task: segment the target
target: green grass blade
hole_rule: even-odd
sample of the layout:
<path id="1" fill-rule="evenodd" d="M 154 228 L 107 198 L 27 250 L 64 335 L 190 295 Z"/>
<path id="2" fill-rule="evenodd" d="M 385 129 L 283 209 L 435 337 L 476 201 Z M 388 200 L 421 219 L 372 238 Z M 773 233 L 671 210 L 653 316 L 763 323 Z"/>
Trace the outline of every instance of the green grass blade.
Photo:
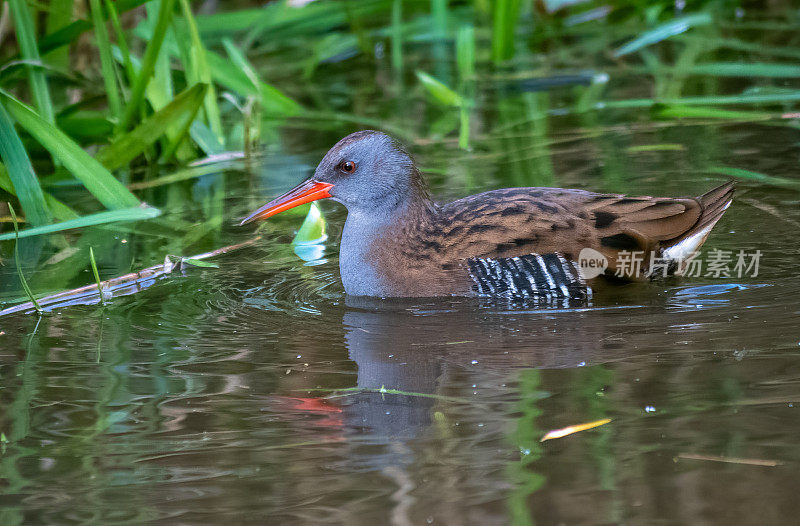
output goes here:
<path id="1" fill-rule="evenodd" d="M 12 205 L 8 202 L 8 207 L 11 215 L 14 228 L 14 234 L 8 234 L 9 239 L 16 239 L 15 248 L 14 247 L 16 268 L 20 282 L 26 294 L 38 313 L 42 313 L 42 310 L 31 290 L 24 276 L 19 256 L 18 244 L 19 234 L 17 218 L 15 211 Z"/>
<path id="2" fill-rule="evenodd" d="M 432 46 L 431 52 L 434 63 L 434 67 L 436 75 L 449 81 L 449 64 L 450 60 L 447 41 L 449 33 L 448 29 L 449 23 L 448 0 L 430 0 L 431 6 L 430 10 Z"/>
<path id="3" fill-rule="evenodd" d="M 697 64 L 690 68 L 690 72 L 694 74 L 727 77 L 750 77 L 773 78 L 800 78 L 800 66 L 791 64 L 749 63 L 727 63 L 721 62 L 715 63 Z"/>
<path id="4" fill-rule="evenodd" d="M 662 24 L 651 30 L 647 31 L 638 37 L 618 48 L 614 53 L 614 57 L 620 57 L 631 53 L 674 36 L 685 32 L 693 27 L 708 25 L 712 23 L 712 18 L 710 14 L 706 13 L 700 13 L 674 19 Z"/>
<path id="5" fill-rule="evenodd" d="M 465 105 L 460 108 L 460 113 L 459 144 L 459 148 L 464 149 L 469 149 L 470 125 L 470 115 L 469 108 Z"/>
<path id="6" fill-rule="evenodd" d="M 120 119 L 122 115 L 122 106 L 110 41 L 100 0 L 89 0 L 92 17 L 95 28 L 95 37 L 100 56 L 102 75 L 110 111 L 116 119 Z"/>
<path id="7" fill-rule="evenodd" d="M 45 202 L 48 208 L 54 217 L 60 220 L 66 220 L 78 217 L 78 214 L 48 193 L 43 191 Z M 0 188 L 12 195 L 16 196 L 16 191 L 5 167 L 0 163 Z"/>
<path id="8" fill-rule="evenodd" d="M 768 175 L 758 172 L 737 168 L 722 166 L 708 168 L 708 172 L 746 180 L 750 180 L 773 185 L 796 189 L 800 189 L 800 180 L 795 180 L 787 178 Z"/>
<path id="9" fill-rule="evenodd" d="M 86 20 L 78 20 L 65 27 L 40 39 L 38 43 L 39 53 L 44 54 L 48 53 L 63 46 L 73 43 L 82 33 L 93 29 L 93 24 Z M 117 13 L 123 13 L 136 8 L 150 0 L 116 0 L 114 3 Z"/>
<path id="10" fill-rule="evenodd" d="M 90 263 L 92 268 L 96 283 L 98 286 L 98 290 L 101 290 L 101 282 L 98 271 L 96 261 L 92 247 L 90 245 L 89 250 L 89 255 Z"/>
<path id="11" fill-rule="evenodd" d="M 181 122 L 174 123 L 180 126 L 179 130 L 175 137 L 171 139 L 169 143 L 162 154 L 161 159 L 165 161 L 169 160 L 174 156 L 181 145 L 185 137 L 190 136 L 191 125 L 195 119 L 195 116 L 199 110 L 203 100 L 201 99 L 196 110 L 192 116 Z"/>
<path id="12" fill-rule="evenodd" d="M 216 92 L 212 83 L 212 74 L 208 62 L 206 49 L 200 37 L 196 21 L 191 10 L 188 0 L 180 0 L 181 9 L 188 26 L 192 44 L 193 62 L 196 77 L 195 81 L 209 85 L 204 101 L 204 108 L 208 122 L 210 127 L 221 141 L 224 139 L 220 111 L 217 103 Z"/>
<path id="13" fill-rule="evenodd" d="M 235 67 L 239 69 L 247 78 L 254 89 L 258 92 L 260 88 L 260 79 L 254 68 L 247 59 L 243 52 L 238 48 L 234 44 L 230 39 L 223 39 L 222 43 L 228 57 Z"/>
<path id="14" fill-rule="evenodd" d="M 18 232 L 18 237 L 22 238 L 55 233 L 73 229 L 90 227 L 104 224 L 145 220 L 154 218 L 161 215 L 161 211 L 155 208 L 149 207 L 135 207 L 124 209 L 100 212 L 53 224 L 26 229 Z M 0 241 L 3 241 L 15 238 L 15 233 L 8 233 L 4 234 L 0 234 Z"/>
<path id="15" fill-rule="evenodd" d="M 100 299 L 101 304 L 105 304 L 105 295 L 102 282 L 101 282 L 94 254 L 93 247 L 89 246 L 89 256 L 90 264 L 92 268 Z"/>
<path id="16" fill-rule="evenodd" d="M 186 90 L 180 94 L 169 104 L 146 119 L 133 130 L 117 138 L 114 142 L 97 153 L 95 159 L 109 170 L 114 170 L 126 165 L 142 153 L 163 135 L 172 126 L 191 123 L 202 104 L 207 90 L 207 84 L 198 84 Z"/>
<path id="17" fill-rule="evenodd" d="M 658 144 L 648 144 L 629 147 L 625 149 L 625 153 L 638 153 L 657 152 L 680 151 L 686 151 L 686 146 L 679 143 L 660 143 Z"/>
<path id="18" fill-rule="evenodd" d="M 230 57 L 226 59 L 212 52 L 207 54 L 215 82 L 245 97 L 251 95 L 259 96 L 262 109 L 266 115 L 271 116 L 285 117 L 299 115 L 305 111 L 303 107 L 274 87 L 261 81 L 252 66 L 239 49 L 232 45 L 225 47 Z"/>
<path id="19" fill-rule="evenodd" d="M 754 53 L 760 56 L 767 56 L 800 59 L 800 50 L 796 47 L 788 47 L 768 46 L 761 42 L 751 42 L 735 38 L 721 38 L 717 36 L 711 37 L 699 35 L 683 35 L 678 39 L 690 44 L 695 43 L 707 51 L 722 49 L 726 49 L 742 51 Z"/>
<path id="20" fill-rule="evenodd" d="M 271 2 L 258 9 L 198 17 L 198 24 L 202 35 L 209 37 L 220 35 L 229 36 L 239 30 L 233 28 L 238 25 L 243 31 L 248 31 L 243 46 L 247 50 L 252 42 L 267 38 L 277 41 L 284 41 L 296 37 L 304 38 L 324 34 L 346 25 L 350 25 L 350 33 L 358 33 L 356 20 L 385 13 L 390 0 L 359 0 L 352 2 L 311 2 L 299 9 L 291 6 L 288 2 Z M 441 4 L 447 0 L 434 0 Z M 416 0 L 419 4 L 425 0 Z"/>
<path id="21" fill-rule="evenodd" d="M 106 208 L 127 208 L 139 205 L 139 200 L 104 167 L 61 131 L 43 119 L 30 108 L 5 92 L 0 91 L 0 100 L 18 123 L 74 175 Z"/>
<path id="22" fill-rule="evenodd" d="M 24 60 L 37 63 L 41 62 L 36 37 L 34 22 L 29 8 L 25 0 L 9 0 L 9 6 L 14 19 L 16 34 L 21 53 Z M 48 88 L 44 70 L 36 67 L 29 67 L 28 74 L 36 107 L 47 122 L 53 123 L 55 119 L 53 107 Z"/>
<path id="23" fill-rule="evenodd" d="M 514 53 L 515 34 L 518 19 L 520 14 L 521 6 L 520 0 L 495 0 L 493 14 L 492 53 L 492 58 L 495 63 L 500 63 L 512 57 Z"/>
<path id="24" fill-rule="evenodd" d="M 160 6 L 153 35 L 148 43 L 139 73 L 132 88 L 130 98 L 118 128 L 126 131 L 131 125 L 135 117 L 139 112 L 144 101 L 145 91 L 155 70 L 157 60 L 161 54 L 160 51 L 174 12 L 174 5 L 176 0 L 162 0 Z"/>
<path id="25" fill-rule="evenodd" d="M 72 16 L 74 5 L 74 0 L 49 0 L 46 28 L 47 34 L 51 34 L 69 25 L 72 21 Z M 59 49 L 47 54 L 39 53 L 44 57 L 48 64 L 65 71 L 69 69 L 69 49 Z"/>
<path id="26" fill-rule="evenodd" d="M 393 0 L 391 20 L 391 46 L 392 66 L 399 78 L 402 76 L 403 62 L 403 42 L 402 19 L 402 0 Z"/>
<path id="27" fill-rule="evenodd" d="M 0 103 L 0 158 L 7 167 L 14 191 L 24 212 L 27 221 L 37 226 L 50 223 L 52 218 L 45 200 L 44 195 L 25 148 L 14 127 L 14 122 Z"/>
<path id="28" fill-rule="evenodd" d="M 745 93 L 737 95 L 702 96 L 693 97 L 671 98 L 661 100 L 651 99 L 632 99 L 600 102 L 595 105 L 595 109 L 636 108 L 649 107 L 658 104 L 681 106 L 698 105 L 723 105 L 746 104 L 769 104 L 793 102 L 800 101 L 800 90 L 793 90 L 789 89 L 776 92 L 758 93 Z"/>
<path id="29" fill-rule="evenodd" d="M 213 52 L 209 52 L 208 57 L 214 81 L 220 85 L 240 95 L 253 95 L 257 94 L 258 88 L 249 77 L 232 63 L 230 58 L 226 58 Z"/>
<path id="30" fill-rule="evenodd" d="M 122 56 L 122 61 L 126 74 L 128 82 L 131 84 L 135 81 L 136 75 L 131 58 L 130 52 L 125 33 L 120 22 L 116 3 L 111 0 L 104 0 L 107 13 L 114 29 L 118 48 Z"/>
<path id="31" fill-rule="evenodd" d="M 206 155 L 215 155 L 220 154 L 225 151 L 224 145 L 220 142 L 218 137 L 213 132 L 210 128 L 203 123 L 197 120 L 191 123 L 190 134 L 194 142 L 204 151 Z"/>
<path id="32" fill-rule="evenodd" d="M 749 121 L 768 120 L 776 117 L 777 115 L 765 112 L 745 111 L 728 110 L 719 108 L 696 106 L 692 107 L 680 106 L 670 106 L 658 111 L 658 116 L 662 118 L 690 118 L 713 119 L 724 119 L 744 121 Z"/>
<path id="33" fill-rule="evenodd" d="M 470 24 L 465 24 L 459 28 L 456 38 L 456 56 L 459 75 L 460 92 L 464 100 L 472 101 L 474 97 L 474 83 L 476 56 L 474 27 Z M 459 147 L 463 149 L 469 149 L 470 123 L 470 104 L 461 104 L 460 117 Z"/>
<path id="34" fill-rule="evenodd" d="M 138 190 L 152 188 L 172 184 L 213 174 L 219 173 L 221 169 L 220 165 L 214 164 L 209 165 L 198 166 L 180 170 L 177 172 L 151 180 L 134 183 L 130 187 Z"/>
<path id="35" fill-rule="evenodd" d="M 590 85 L 585 88 L 579 97 L 575 105 L 575 113 L 584 113 L 591 110 L 596 105 L 607 85 L 609 77 L 606 73 L 598 73 L 593 76 Z"/>
<path id="36" fill-rule="evenodd" d="M 460 82 L 463 88 L 465 84 L 472 82 L 475 76 L 476 52 L 474 27 L 468 24 L 460 27 L 457 33 L 456 42 L 456 56 Z"/>
<path id="37" fill-rule="evenodd" d="M 430 95 L 438 102 L 443 105 L 450 106 L 459 106 L 463 103 L 461 96 L 453 90 L 437 79 L 426 73 L 418 70 L 416 74 L 420 82 Z"/>
<path id="38" fill-rule="evenodd" d="M 159 52 L 155 62 L 152 76 L 145 90 L 145 96 L 155 111 L 159 110 L 167 105 L 174 98 L 174 85 L 170 62 L 169 43 L 178 41 L 173 30 L 173 23 L 167 28 L 164 40 L 166 44 L 162 44 L 162 48 Z M 148 21 L 154 20 L 158 23 L 160 8 L 162 4 L 161 0 L 154 0 L 146 5 Z M 178 131 L 173 127 L 168 136 L 174 137 Z M 143 63 L 139 63 L 139 71 L 141 72 Z M 145 109 L 142 104 L 142 113 Z"/>

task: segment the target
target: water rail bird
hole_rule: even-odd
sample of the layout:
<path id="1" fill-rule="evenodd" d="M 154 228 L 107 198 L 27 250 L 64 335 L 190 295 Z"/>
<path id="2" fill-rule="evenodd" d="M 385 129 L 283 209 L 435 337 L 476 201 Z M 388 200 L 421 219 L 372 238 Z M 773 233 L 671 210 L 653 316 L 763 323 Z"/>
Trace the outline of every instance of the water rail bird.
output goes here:
<path id="1" fill-rule="evenodd" d="M 346 206 L 348 213 L 340 245 L 340 274 L 347 295 L 389 297 L 477 296 L 540 297 L 583 297 L 590 289 L 592 281 L 578 261 L 587 254 L 600 259 L 604 276 L 618 275 L 627 254 L 645 254 L 640 266 L 623 278 L 643 281 L 654 275 L 656 260 L 671 273 L 680 272 L 682 262 L 702 245 L 731 202 L 735 185 L 730 181 L 698 197 L 637 197 L 569 189 L 537 187 L 497 189 L 442 204 L 432 201 L 427 185 L 410 155 L 392 137 L 377 131 L 359 131 L 340 140 L 322 159 L 311 178 L 250 214 L 241 224 L 269 217 L 299 205 L 327 197 Z"/>

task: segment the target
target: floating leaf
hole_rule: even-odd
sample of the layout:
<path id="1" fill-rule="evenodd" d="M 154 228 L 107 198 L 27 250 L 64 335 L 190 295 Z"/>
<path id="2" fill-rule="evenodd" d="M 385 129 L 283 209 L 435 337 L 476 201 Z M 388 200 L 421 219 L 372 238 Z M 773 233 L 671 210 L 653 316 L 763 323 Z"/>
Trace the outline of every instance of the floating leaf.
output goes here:
<path id="1" fill-rule="evenodd" d="M 318 261 L 323 258 L 325 248 L 323 244 L 327 238 L 326 229 L 326 223 L 321 211 L 316 203 L 311 203 L 309 210 L 304 221 L 292 242 L 295 254 L 306 262 Z"/>
<path id="2" fill-rule="evenodd" d="M 548 440 L 560 438 L 579 432 L 598 427 L 610 423 L 612 420 L 608 418 L 587 423 L 570 426 L 560 429 L 550 431 L 539 441 L 542 442 Z"/>
<path id="3" fill-rule="evenodd" d="M 327 238 L 326 231 L 326 223 L 323 214 L 316 203 L 311 203 L 309 210 L 304 221 L 293 240 L 291 244 L 316 244 L 324 242 Z"/>
<path id="4" fill-rule="evenodd" d="M 201 260 L 189 258 L 183 258 L 182 263 L 197 267 L 204 268 L 219 268 L 218 264 Z"/>

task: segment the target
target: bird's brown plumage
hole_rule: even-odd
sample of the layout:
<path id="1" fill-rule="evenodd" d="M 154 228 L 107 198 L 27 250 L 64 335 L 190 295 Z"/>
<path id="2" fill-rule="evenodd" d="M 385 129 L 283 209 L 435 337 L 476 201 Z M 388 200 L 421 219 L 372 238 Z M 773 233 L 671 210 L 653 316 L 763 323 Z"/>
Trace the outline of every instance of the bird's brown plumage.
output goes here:
<path id="1" fill-rule="evenodd" d="M 609 262 L 608 273 L 616 271 L 620 252 L 660 253 L 684 239 L 713 225 L 720 218 L 732 198 L 734 183 L 729 182 L 699 197 L 673 198 L 638 197 L 554 188 L 513 188 L 497 190 L 471 196 L 443 205 L 421 206 L 387 229 L 372 245 L 370 253 L 387 281 L 404 296 L 431 296 L 447 294 L 468 294 L 473 285 L 464 263 L 468 258 L 508 258 L 527 255 L 556 253 L 575 261 L 583 248 L 591 248 L 605 255 Z M 644 277 L 648 266 L 645 260 L 639 277 Z"/>
<path id="2" fill-rule="evenodd" d="M 570 297 L 586 289 L 575 263 L 585 248 L 606 259 L 608 274 L 621 268 L 623 253 L 641 253 L 644 260 L 638 269 L 629 269 L 626 277 L 643 280 L 651 274 L 650 257 L 660 257 L 658 264 L 671 271 L 680 270 L 680 261 L 701 245 L 732 200 L 733 183 L 727 183 L 699 197 L 672 198 L 638 197 L 553 188 L 509 188 L 473 195 L 441 206 L 432 202 L 425 182 L 409 154 L 388 135 L 370 130 L 353 133 L 333 146 L 318 165 L 312 177 L 248 216 L 244 223 L 317 199 L 331 197 L 349 209 L 340 247 L 340 271 L 347 294 L 373 296 L 427 296 L 484 294 L 527 297 L 537 296 Z"/>

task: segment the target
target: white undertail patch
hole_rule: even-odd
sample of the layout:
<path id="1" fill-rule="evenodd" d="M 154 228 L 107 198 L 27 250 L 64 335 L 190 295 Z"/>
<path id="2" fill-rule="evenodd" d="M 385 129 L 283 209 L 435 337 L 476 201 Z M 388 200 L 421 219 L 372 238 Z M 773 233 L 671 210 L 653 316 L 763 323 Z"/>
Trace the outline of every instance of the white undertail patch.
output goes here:
<path id="1" fill-rule="evenodd" d="M 678 243 L 668 248 L 663 251 L 663 257 L 672 260 L 685 260 L 695 252 L 703 243 L 715 224 L 716 223 L 709 225 L 700 231 L 684 239 Z"/>

